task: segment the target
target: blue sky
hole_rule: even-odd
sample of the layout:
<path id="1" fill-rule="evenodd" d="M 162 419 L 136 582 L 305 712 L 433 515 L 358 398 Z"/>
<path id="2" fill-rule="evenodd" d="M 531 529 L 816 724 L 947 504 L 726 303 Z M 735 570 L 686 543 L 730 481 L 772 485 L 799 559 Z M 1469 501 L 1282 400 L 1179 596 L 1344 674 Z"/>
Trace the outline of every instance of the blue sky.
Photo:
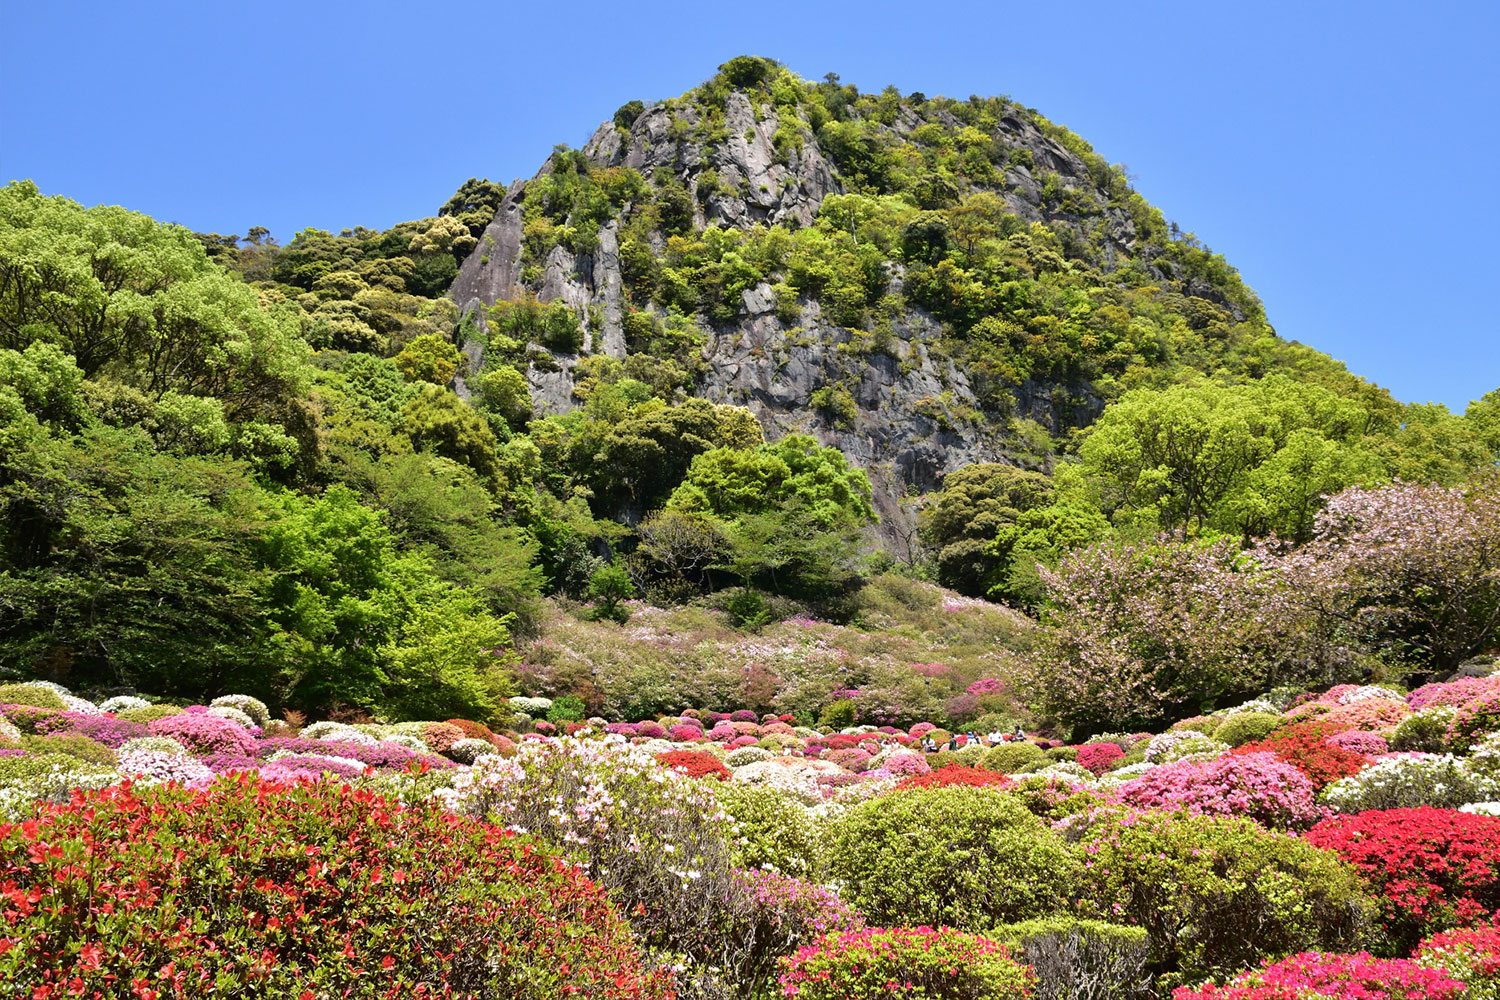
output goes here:
<path id="1" fill-rule="evenodd" d="M 932 95 L 1007 94 L 1081 134 L 1107 159 L 1128 165 L 1145 197 L 1240 268 L 1282 334 L 1325 350 L 1405 400 L 1445 402 L 1456 409 L 1500 385 L 1500 323 L 1494 303 L 1500 259 L 1500 69 L 1500 3 L 1358 3 L 909 3 L 523 3 L 261 2 L 256 4 L 3 2 L 0 38 L 0 179 L 25 178 L 87 204 L 116 203 L 200 230 L 239 233 L 262 224 L 283 240 L 300 228 L 380 227 L 431 214 L 467 176 L 529 177 L 556 142 L 579 144 L 624 101 L 679 95 L 736 53 L 771 55 L 809 79 L 834 71 L 867 91 L 891 85 Z"/>

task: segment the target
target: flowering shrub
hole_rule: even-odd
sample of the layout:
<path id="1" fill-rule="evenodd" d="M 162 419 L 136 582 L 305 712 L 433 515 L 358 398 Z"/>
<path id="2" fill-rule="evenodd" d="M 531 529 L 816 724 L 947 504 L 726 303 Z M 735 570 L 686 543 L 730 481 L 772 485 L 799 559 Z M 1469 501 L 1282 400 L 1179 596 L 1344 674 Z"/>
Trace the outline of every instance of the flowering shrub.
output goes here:
<path id="1" fill-rule="evenodd" d="M 1381 698 L 1369 698 L 1330 710 L 1318 719 L 1332 728 L 1374 731 L 1393 728 L 1411 714 L 1411 710 L 1403 701 Z"/>
<path id="2" fill-rule="evenodd" d="M 1385 737 L 1375 733 L 1356 730 L 1350 730 L 1327 737 L 1327 741 L 1337 747 L 1370 756 L 1379 756 L 1390 752 L 1390 747 Z"/>
<path id="3" fill-rule="evenodd" d="M 679 750 L 675 750 L 656 754 L 655 759 L 664 766 L 692 778 L 713 778 L 723 782 L 731 778 L 731 772 L 715 757 L 707 753 Z"/>
<path id="4" fill-rule="evenodd" d="M 1500 819 L 1427 807 L 1366 812 L 1324 820 L 1304 835 L 1309 843 L 1337 853 L 1355 866 L 1380 903 L 1383 928 L 1393 954 L 1408 953 L 1426 933 L 1488 920 L 1500 906 Z"/>
<path id="5" fill-rule="evenodd" d="M 830 826 L 828 868 L 846 898 L 874 920 L 980 929 L 998 922 L 1019 920 L 1045 913 L 1070 895 L 1079 865 L 1059 838 L 1019 802 L 1003 792 L 965 787 L 934 787 L 904 790 L 856 805 Z M 905 780 L 923 781 L 929 775 Z"/>
<path id="6" fill-rule="evenodd" d="M 1031 995 L 1031 970 L 1011 959 L 1008 949 L 994 941 L 948 928 L 917 927 L 913 928 L 875 928 L 851 933 L 831 934 L 782 961 L 781 995 L 808 1000 L 882 1000 L 909 996 L 926 1000 L 1023 1000 Z"/>
<path id="7" fill-rule="evenodd" d="M 424 724 L 421 728 L 420 735 L 422 739 L 433 753 L 446 756 L 454 744 L 468 737 L 462 728 L 448 723 L 434 722 Z"/>
<path id="8" fill-rule="evenodd" d="M 73 790 L 101 788 L 117 780 L 119 776 L 113 768 L 84 761 L 70 755 L 33 753 L 24 755 L 0 757 L 0 821 L 20 820 L 30 815 L 38 802 L 66 802 Z"/>
<path id="9" fill-rule="evenodd" d="M 213 715 L 185 713 L 155 720 L 147 725 L 148 734 L 155 736 L 167 736 L 177 740 L 194 754 L 233 753 L 245 756 L 255 756 L 256 742 L 251 732 L 240 725 Z"/>
<path id="10" fill-rule="evenodd" d="M 1448 746 L 1459 752 L 1464 752 L 1471 748 L 1483 735 L 1500 730 L 1500 691 L 1495 691 L 1472 699 L 1461 707 L 1450 722 L 1448 734 Z"/>
<path id="11" fill-rule="evenodd" d="M 1451 930 L 1434 935 L 1421 943 L 1416 953 L 1417 960 L 1423 965 L 1441 970 L 1464 983 L 1468 989 L 1463 995 L 1466 1000 L 1500 1000 L 1500 928 L 1490 926 L 1481 928 Z"/>
<path id="12" fill-rule="evenodd" d="M 1434 757 L 1395 757 L 1381 761 L 1350 777 L 1342 779 L 1325 788 L 1321 796 L 1328 806 L 1338 813 L 1354 813 L 1369 810 L 1385 810 L 1426 806 L 1450 808 L 1500 797 L 1500 782 L 1472 772 L 1463 760 L 1446 755 Z"/>
<path id="13" fill-rule="evenodd" d="M 932 769 L 922 754 L 906 751 L 898 751 L 893 753 L 880 762 L 880 767 L 894 777 L 904 777 L 928 774 Z"/>
<path id="14" fill-rule="evenodd" d="M 1086 744 L 1078 748 L 1076 762 L 1093 774 L 1097 775 L 1106 772 L 1112 763 L 1124 757 L 1124 751 L 1114 743 Z"/>
<path id="15" fill-rule="evenodd" d="M 1319 818 L 1311 781 L 1297 768 L 1266 752 L 1216 758 L 1206 763 L 1178 762 L 1158 767 L 1121 785 L 1113 794 L 1118 802 L 1140 809 L 1184 810 L 1201 815 L 1240 815 L 1255 819 L 1267 827 L 1285 829 L 1309 826 Z"/>
<path id="16" fill-rule="evenodd" d="M 1333 734 L 1321 722 L 1306 722 L 1281 728 L 1263 740 L 1245 744 L 1233 750 L 1231 754 L 1272 753 L 1303 771 L 1319 789 L 1331 782 L 1356 773 L 1369 762 L 1365 755 L 1330 744 L 1326 738 Z"/>
<path id="17" fill-rule="evenodd" d="M 1085 865 L 1078 896 L 1088 917 L 1145 927 L 1151 946 L 1151 970 L 1167 984 L 1234 974 L 1265 959 L 1308 948 L 1338 948 L 1361 937 L 1370 908 L 1356 872 L 1336 856 L 1292 835 L 1270 832 L 1249 819 L 1162 813 L 1108 815 L 1089 830 L 1078 846 Z"/>
<path id="18" fill-rule="evenodd" d="M 433 796 L 444 806 L 463 815 L 482 817 L 526 832 L 544 842 L 576 851 L 586 862 L 588 872 L 614 896 L 649 945 L 722 967 L 725 929 L 723 913 L 742 893 L 736 880 L 734 850 L 728 839 L 729 819 L 718 802 L 710 783 L 695 781 L 663 767 L 643 748 L 567 738 L 526 740 L 512 757 L 487 756 L 457 775 L 451 787 L 438 789 Z"/>
<path id="19" fill-rule="evenodd" d="M 124 996 L 156 1000 L 224 994 L 304 998 L 337 995 L 439 997 L 454 991 L 476 998 L 548 998 L 568 995 L 640 1000 L 668 996 L 664 976 L 645 973 L 622 922 L 602 892 L 567 863 L 494 827 L 426 810 L 403 809 L 367 792 L 325 784 L 276 785 L 243 774 L 194 793 L 175 786 L 109 789 L 44 809 L 37 822 L 0 827 L 0 885 L 11 886 L 0 929 L 9 946 L 0 956 L 0 977 L 32 996 Z"/>
<path id="20" fill-rule="evenodd" d="M 118 756 L 118 768 L 120 773 L 135 778 L 140 785 L 152 782 L 176 782 L 184 784 L 212 779 L 215 773 L 206 763 L 184 753 L 174 753 L 147 749 L 123 750 Z"/>
<path id="21" fill-rule="evenodd" d="M 100 703 L 99 707 L 102 712 L 109 713 L 115 713 L 133 709 L 148 707 L 149 703 L 145 699 L 133 696 L 122 696 L 113 696 Z"/>
<path id="22" fill-rule="evenodd" d="M 735 747 L 724 757 L 724 763 L 730 767 L 737 768 L 744 765 L 768 760 L 774 756 L 770 751 L 753 745 Z"/>
<path id="23" fill-rule="evenodd" d="M 254 726 L 264 728 L 270 720 L 270 713 L 265 703 L 249 695 L 237 694 L 230 694 L 215 698 L 210 703 L 210 707 L 225 707 L 232 708 L 248 716 Z"/>
<path id="24" fill-rule="evenodd" d="M 217 716 L 240 725 L 248 729 L 257 728 L 251 717 L 239 709 L 226 705 L 208 707 L 206 714 Z"/>
<path id="25" fill-rule="evenodd" d="M 65 712 L 49 716 L 37 722 L 37 731 L 44 734 L 69 733 L 80 735 L 108 747 L 117 748 L 129 740 L 147 735 L 147 728 L 139 723 L 113 717 L 109 715 L 87 715 L 71 712 Z"/>
<path id="26" fill-rule="evenodd" d="M 1421 709 L 1432 706 L 1446 706 L 1456 708 L 1484 694 L 1500 691 L 1500 674 L 1487 677 L 1465 677 L 1446 682 L 1430 683 L 1416 689 L 1407 696 L 1407 703 L 1414 709 Z"/>
<path id="27" fill-rule="evenodd" d="M 1464 984 L 1443 972 L 1406 959 L 1378 959 L 1364 952 L 1353 954 L 1325 954 L 1310 952 L 1292 956 L 1236 978 L 1231 985 L 1222 987 L 1210 984 L 1194 989 L 1184 987 L 1174 991 L 1172 1000 L 1298 1000 L 1307 996 L 1332 1000 L 1457 1000 L 1468 997 Z"/>
<path id="28" fill-rule="evenodd" d="M 329 755 L 356 760 L 372 768 L 405 769 L 417 763 L 432 769 L 447 770 L 454 768 L 452 760 L 427 752 L 425 743 L 419 752 L 392 741 L 366 742 L 345 742 L 297 737 L 274 737 L 257 741 L 255 755 L 267 759 L 279 753 Z"/>
<path id="29" fill-rule="evenodd" d="M 1390 749 L 1397 751 L 1442 752 L 1447 745 L 1449 725 L 1458 711 L 1456 707 L 1438 704 L 1424 708 L 1407 717 L 1396 728 L 1389 740 Z"/>
<path id="30" fill-rule="evenodd" d="M 730 820 L 729 837 L 736 867 L 748 869 L 762 869 L 808 878 L 820 873 L 824 846 L 819 827 L 807 810 L 798 800 L 767 786 L 745 784 L 735 781 L 716 787 L 716 797 Z"/>
<path id="31" fill-rule="evenodd" d="M 904 778 L 897 783 L 897 789 L 912 789 L 955 786 L 1004 788 L 1012 783 L 1010 776 L 994 771 L 957 764 L 950 764 Z"/>

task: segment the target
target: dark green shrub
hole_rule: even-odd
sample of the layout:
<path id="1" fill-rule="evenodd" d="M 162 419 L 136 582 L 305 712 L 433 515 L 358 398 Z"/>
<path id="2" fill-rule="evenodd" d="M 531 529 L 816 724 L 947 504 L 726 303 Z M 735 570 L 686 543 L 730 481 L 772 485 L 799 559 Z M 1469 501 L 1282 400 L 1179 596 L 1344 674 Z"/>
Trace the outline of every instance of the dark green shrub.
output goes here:
<path id="1" fill-rule="evenodd" d="M 855 725 L 857 717 L 855 702 L 845 699 L 832 702 L 824 707 L 819 717 L 819 726 L 823 728 L 840 730 Z"/>
<path id="2" fill-rule="evenodd" d="M 1049 823 L 1104 805 L 1106 800 L 1100 794 L 1085 788 L 1079 788 L 1072 783 L 1041 775 L 1030 775 L 1018 779 L 1016 783 L 1006 788 L 1006 793 L 1016 797 L 1030 812 Z"/>
<path id="3" fill-rule="evenodd" d="M 859 804 L 830 826 L 828 873 L 841 887 L 841 896 L 865 911 L 871 923 L 960 927 L 975 930 L 1049 913 L 1070 899 L 1081 865 L 1051 829 L 1008 793 L 950 785 L 899 792 Z"/>
<path id="4" fill-rule="evenodd" d="M 1078 751 L 1077 747 L 1066 746 L 1049 748 L 1043 752 L 1050 762 L 1072 762 L 1076 761 L 1078 755 Z"/>
<path id="5" fill-rule="evenodd" d="M 1078 849 L 1089 863 L 1082 876 L 1079 894 L 1085 916 L 1127 921 L 1148 931 L 1151 950 L 1150 967 L 1161 988 L 1230 975 L 1268 959 L 1306 950 L 1344 951 L 1356 945 L 1370 924 L 1372 908 L 1355 871 L 1331 852 L 1318 849 L 1297 836 L 1271 832 L 1249 819 L 1152 812 L 1104 822 L 1085 836 Z"/>
<path id="6" fill-rule="evenodd" d="M 1245 743 L 1262 739 L 1283 724 L 1286 720 L 1283 716 L 1269 713 L 1253 712 L 1242 712 L 1231 715 L 1212 731 L 1213 738 L 1232 747 L 1237 747 Z"/>
<path id="7" fill-rule="evenodd" d="M 1150 976 L 1146 968 L 1150 950 L 1145 929 L 1057 916 L 997 927 L 991 936 L 1007 944 L 1018 959 L 1031 966 L 1037 978 L 1032 1000 L 1127 1000 L 1149 996 Z"/>
<path id="8" fill-rule="evenodd" d="M 546 719 L 551 722 L 575 722 L 583 720 L 586 715 L 586 707 L 582 699 L 570 694 L 554 699 L 547 713 Z"/>
<path id="9" fill-rule="evenodd" d="M 989 770 L 1005 773 L 1021 773 L 1044 765 L 1049 762 L 1046 753 L 1035 745 L 1024 741 L 1016 741 L 995 746 L 985 753 L 981 766 Z"/>
<path id="10" fill-rule="evenodd" d="M 613 116 L 613 121 L 617 128 L 628 130 L 645 110 L 643 102 L 637 99 L 628 102 L 617 109 Z"/>

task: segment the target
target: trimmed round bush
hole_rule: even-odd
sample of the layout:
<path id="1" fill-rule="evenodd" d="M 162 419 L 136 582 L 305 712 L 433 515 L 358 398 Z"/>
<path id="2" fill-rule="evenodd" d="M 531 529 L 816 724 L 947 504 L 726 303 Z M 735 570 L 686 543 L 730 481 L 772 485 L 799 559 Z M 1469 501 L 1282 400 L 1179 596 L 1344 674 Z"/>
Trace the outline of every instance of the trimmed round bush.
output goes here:
<path id="1" fill-rule="evenodd" d="M 481 755 L 497 753 L 495 745 L 488 740 L 466 737 L 453 744 L 449 749 L 447 756 L 451 759 L 463 764 L 471 764 Z"/>
<path id="2" fill-rule="evenodd" d="M 1031 996 L 1031 971 L 1011 957 L 1008 949 L 997 941 L 947 928 L 867 928 L 861 931 L 828 935 L 782 960 L 781 995 L 806 1000 L 883 1000 L 906 997 L 928 1000 L 1024 1000 Z"/>
<path id="3" fill-rule="evenodd" d="M 109 698 L 99 704 L 100 711 L 108 713 L 116 713 L 132 709 L 136 709 L 149 707 L 150 703 L 145 699 L 134 696 L 121 695 Z"/>
<path id="4" fill-rule="evenodd" d="M 406 809 L 364 791 L 326 783 L 279 785 L 241 774 L 195 792 L 172 786 L 90 792 L 79 803 L 46 808 L 34 828 L 12 827 L 0 841 L 0 882 L 11 881 L 38 898 L 0 913 L 0 935 L 10 940 L 0 970 L 28 995 L 97 995 L 118 996 L 121 983 L 141 982 L 161 1000 L 223 993 L 246 996 L 441 996 L 450 991 L 474 998 L 539 1000 L 567 995 L 639 1000 L 666 996 L 665 975 L 645 973 L 626 927 L 602 891 L 571 864 L 498 827 L 425 809 Z M 87 847 L 91 864 L 75 863 Z M 312 873 L 303 858 L 318 858 Z"/>
<path id="5" fill-rule="evenodd" d="M 25 705 L 57 712 L 67 711 L 68 706 L 59 693 L 41 685 L 25 683 L 0 685 L 0 705 Z"/>
<path id="6" fill-rule="evenodd" d="M 1151 970 L 1163 987 L 1234 974 L 1261 961 L 1305 949 L 1338 950 L 1361 938 L 1372 910 L 1355 870 L 1336 855 L 1293 835 L 1271 832 L 1249 819 L 1161 813 L 1112 816 L 1089 831 L 1077 848 L 1087 862 L 1078 894 L 1085 915 L 1144 927 L 1151 945 Z"/>
<path id="7" fill-rule="evenodd" d="M 1076 762 L 1095 775 L 1101 774 L 1126 755 L 1119 746 L 1112 742 L 1083 745 L 1077 749 Z"/>
<path id="8" fill-rule="evenodd" d="M 116 717 L 148 725 L 157 720 L 183 714 L 183 709 L 174 705 L 157 704 L 139 708 L 134 708 L 116 713 Z"/>
<path id="9" fill-rule="evenodd" d="M 1487 734 L 1500 730 L 1500 691 L 1495 691 L 1475 698 L 1461 706 L 1449 724 L 1448 745 L 1456 752 L 1466 752 Z"/>
<path id="10" fill-rule="evenodd" d="M 1039 916 L 1065 904 L 1078 877 L 1079 863 L 1050 828 L 1010 795 L 989 789 L 948 786 L 897 791 L 859 804 L 830 826 L 828 870 L 846 900 L 864 910 L 871 921 L 978 929 Z"/>
<path id="11" fill-rule="evenodd" d="M 1426 806 L 1449 808 L 1500 798 L 1500 779 L 1474 773 L 1465 761 L 1448 755 L 1423 758 L 1397 757 L 1385 760 L 1328 786 L 1320 796 L 1334 812 L 1345 813 Z"/>
<path id="12" fill-rule="evenodd" d="M 241 725 L 213 715 L 184 713 L 154 720 L 147 725 L 149 735 L 170 737 L 177 740 L 195 754 L 234 754 L 242 756 L 255 756 L 256 742 L 252 733 Z"/>
<path id="13" fill-rule="evenodd" d="M 734 749 L 725 755 L 724 762 L 727 766 L 734 768 L 771 759 L 774 755 L 769 751 L 756 746 L 742 746 Z"/>
<path id="14" fill-rule="evenodd" d="M 1008 945 L 1017 959 L 1032 967 L 1037 980 L 1033 996 L 1035 1000 L 1144 1000 L 1149 979 L 1146 970 L 1149 948 L 1146 932 L 1140 928 L 1058 916 L 996 927 L 989 935 Z"/>
<path id="15" fill-rule="evenodd" d="M 985 769 L 1006 774 L 1020 773 L 1045 765 L 1047 758 L 1045 752 L 1030 742 L 1018 741 L 998 745 L 986 751 L 980 763 Z"/>
<path id="16" fill-rule="evenodd" d="M 1390 750 L 1399 752 L 1412 751 L 1439 753 L 1447 746 L 1449 725 L 1458 711 L 1456 707 L 1448 705 L 1433 705 L 1408 716 L 1396 727 L 1389 740 Z"/>
<path id="17" fill-rule="evenodd" d="M 734 852 L 736 866 L 745 869 L 765 869 L 800 877 L 812 877 L 820 874 L 824 846 L 821 830 L 805 807 L 794 798 L 767 786 L 728 781 L 716 788 L 716 795 L 722 808 L 730 818 L 729 838 Z"/>
<path id="18" fill-rule="evenodd" d="M 656 754 L 655 759 L 663 766 L 690 777 L 699 778 L 711 778 L 722 782 L 730 779 L 732 775 L 728 768 L 716 757 L 711 754 L 684 750 L 673 750 Z"/>
<path id="19" fill-rule="evenodd" d="M 213 699 L 210 703 L 210 708 L 225 707 L 232 708 L 241 712 L 249 718 L 252 725 L 263 728 L 270 722 L 269 710 L 265 703 L 249 695 L 237 694 L 228 694 Z"/>
<path id="20" fill-rule="evenodd" d="M 1212 738 L 1231 747 L 1237 747 L 1245 743 L 1262 739 L 1283 724 L 1286 720 L 1279 714 L 1249 711 L 1234 713 L 1228 716 L 1222 724 L 1215 728 Z"/>
<path id="21" fill-rule="evenodd" d="M 23 747 L 28 753 L 39 754 L 61 754 L 106 767 L 113 767 L 116 762 L 116 755 L 113 750 L 80 734 L 61 733 L 56 735 L 26 737 L 23 741 Z"/>
<path id="22" fill-rule="evenodd" d="M 1407 955 L 1423 936 L 1449 928 L 1489 922 L 1500 907 L 1500 818 L 1427 807 L 1364 812 L 1325 820 L 1304 835 L 1309 843 L 1342 856 L 1357 869 L 1380 904 L 1383 950 L 1392 955 Z"/>

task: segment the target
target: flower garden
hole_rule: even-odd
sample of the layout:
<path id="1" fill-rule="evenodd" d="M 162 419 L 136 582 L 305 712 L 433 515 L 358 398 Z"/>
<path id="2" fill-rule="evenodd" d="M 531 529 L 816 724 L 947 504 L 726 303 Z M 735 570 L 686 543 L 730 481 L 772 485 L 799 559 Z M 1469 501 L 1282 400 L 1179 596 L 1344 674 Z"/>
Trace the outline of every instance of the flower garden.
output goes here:
<path id="1" fill-rule="evenodd" d="M 751 997 L 1151 998 L 1243 1000 L 1500 997 L 1500 677 L 1463 676 L 1410 691 L 1347 684 L 1316 692 L 1281 691 L 1153 733 L 1103 733 L 1075 745 L 1033 734 L 948 732 L 933 725 L 804 726 L 789 714 L 690 711 L 627 722 L 574 718 L 553 699 L 517 697 L 505 731 L 465 719 L 390 724 L 277 719 L 248 695 L 181 707 L 130 696 L 93 702 L 46 682 L 0 685 L 0 976 L 26 997 Z"/>

